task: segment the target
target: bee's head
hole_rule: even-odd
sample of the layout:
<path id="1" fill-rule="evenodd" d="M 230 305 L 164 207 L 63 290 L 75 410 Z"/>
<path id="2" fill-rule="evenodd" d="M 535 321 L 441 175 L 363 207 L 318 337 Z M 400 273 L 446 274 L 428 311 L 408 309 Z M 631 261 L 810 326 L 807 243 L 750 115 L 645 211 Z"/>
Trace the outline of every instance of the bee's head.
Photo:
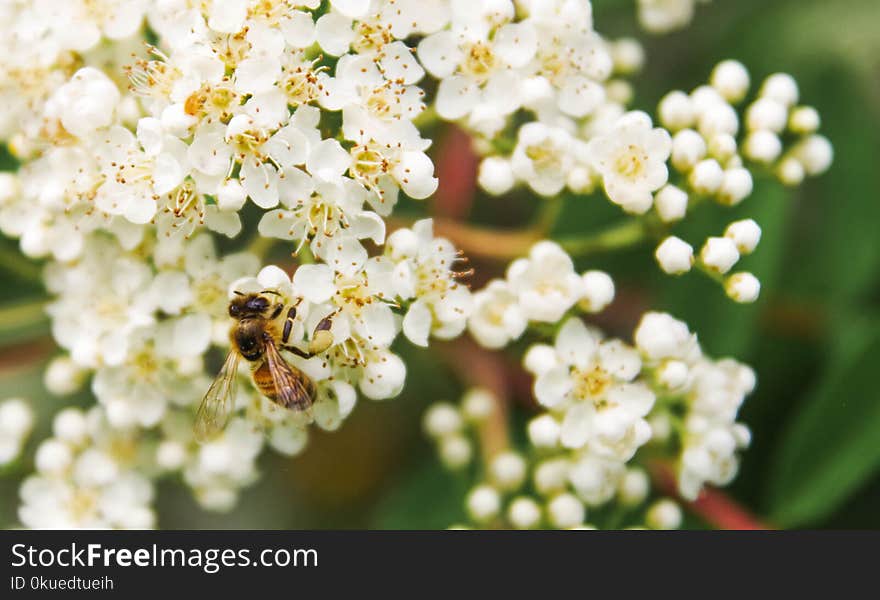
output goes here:
<path id="1" fill-rule="evenodd" d="M 235 296 L 230 302 L 228 310 L 230 316 L 237 319 L 241 319 L 255 317 L 265 317 L 274 303 L 265 293 L 250 293 L 246 294 L 236 291 Z"/>

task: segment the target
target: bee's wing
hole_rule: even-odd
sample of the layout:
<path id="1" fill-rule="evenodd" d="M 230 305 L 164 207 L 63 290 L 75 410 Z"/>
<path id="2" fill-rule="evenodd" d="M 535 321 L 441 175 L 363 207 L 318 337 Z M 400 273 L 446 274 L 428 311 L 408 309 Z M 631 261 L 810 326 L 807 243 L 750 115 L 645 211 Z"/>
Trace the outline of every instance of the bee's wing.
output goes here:
<path id="1" fill-rule="evenodd" d="M 239 360 L 239 354 L 232 349 L 228 355 L 220 371 L 205 395 L 198 410 L 194 427 L 195 436 L 198 441 L 203 442 L 213 437 L 224 428 L 234 404 L 237 390 L 237 372 Z"/>
<path id="2" fill-rule="evenodd" d="M 314 385 L 305 374 L 289 365 L 281 355 L 272 339 L 267 336 L 265 346 L 265 355 L 275 388 L 277 396 L 277 402 L 286 408 L 304 410 L 311 406 L 313 402 Z"/>

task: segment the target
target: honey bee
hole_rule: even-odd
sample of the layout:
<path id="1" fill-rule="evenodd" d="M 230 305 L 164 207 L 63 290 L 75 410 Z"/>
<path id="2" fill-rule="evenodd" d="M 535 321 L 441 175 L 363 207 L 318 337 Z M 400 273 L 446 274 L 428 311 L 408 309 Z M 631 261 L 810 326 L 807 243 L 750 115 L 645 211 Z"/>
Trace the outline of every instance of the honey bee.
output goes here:
<path id="1" fill-rule="evenodd" d="M 195 432 L 197 440 L 206 440 L 217 434 L 225 425 L 235 401 L 238 366 L 241 359 L 250 362 L 253 382 L 262 394 L 280 406 L 295 411 L 308 410 L 314 402 L 316 389 L 313 381 L 298 369 L 289 364 L 279 352 L 279 348 L 307 359 L 324 351 L 332 345 L 333 339 L 330 331 L 332 314 L 321 320 L 316 327 L 306 352 L 289 343 L 297 309 L 298 302 L 288 308 L 282 300 L 280 294 L 272 290 L 265 290 L 259 293 L 243 293 L 236 290 L 227 312 L 235 321 L 230 331 L 231 348 L 220 371 L 202 400 L 196 417 Z"/>

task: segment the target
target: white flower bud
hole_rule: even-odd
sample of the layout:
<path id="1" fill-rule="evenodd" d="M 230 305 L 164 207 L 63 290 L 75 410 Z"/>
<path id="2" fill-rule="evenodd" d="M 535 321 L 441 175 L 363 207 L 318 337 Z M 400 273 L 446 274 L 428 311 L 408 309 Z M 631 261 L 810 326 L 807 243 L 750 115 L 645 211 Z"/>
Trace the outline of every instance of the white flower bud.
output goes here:
<path id="1" fill-rule="evenodd" d="M 186 460 L 187 456 L 186 449 L 182 443 L 174 440 L 163 440 L 158 446 L 156 452 L 156 462 L 162 469 L 169 470 L 176 470 L 182 467 Z"/>
<path id="2" fill-rule="evenodd" d="M 649 419 L 649 423 L 652 433 L 652 440 L 659 443 L 662 443 L 668 440 L 672 433 L 672 424 L 668 414 L 660 413 L 653 416 Z"/>
<path id="3" fill-rule="evenodd" d="M 679 274 L 684 273 L 690 270 L 694 261 L 693 249 L 691 245 L 676 236 L 669 236 L 658 246 L 655 252 L 655 257 L 663 271 L 669 274 Z"/>
<path id="4" fill-rule="evenodd" d="M 758 299 L 760 292 L 760 281 L 752 274 L 748 272 L 739 272 L 732 275 L 725 280 L 724 286 L 727 296 L 739 303 L 752 303 Z"/>
<path id="5" fill-rule="evenodd" d="M 701 133 L 708 138 L 721 134 L 735 135 L 739 128 L 739 119 L 736 112 L 729 104 L 724 103 L 710 106 L 700 114 L 698 128 Z"/>
<path id="6" fill-rule="evenodd" d="M 660 102 L 658 108 L 660 122 L 663 126 L 671 131 L 676 131 L 690 127 L 695 123 L 695 110 L 692 100 L 688 95 L 678 90 L 667 93 Z"/>
<path id="7" fill-rule="evenodd" d="M 28 435 L 33 425 L 34 418 L 32 410 L 29 403 L 22 399 L 18 398 L 11 398 L 0 404 L 0 437 L 8 437 L 20 439 Z"/>
<path id="8" fill-rule="evenodd" d="M 526 369 L 532 373 L 543 373 L 557 364 L 557 355 L 555 349 L 551 346 L 543 344 L 537 344 L 530 347 L 524 356 L 523 363 Z"/>
<path id="9" fill-rule="evenodd" d="M 833 148 L 828 139 L 820 135 L 812 135 L 797 145 L 795 152 L 804 167 L 806 174 L 813 176 L 819 175 L 827 170 L 830 166 L 833 160 Z"/>
<path id="10" fill-rule="evenodd" d="M 537 502 L 528 497 L 520 497 L 513 500 L 510 505 L 508 511 L 508 519 L 514 528 L 523 530 L 535 528 L 540 524 L 541 518 L 541 509 Z"/>
<path id="11" fill-rule="evenodd" d="M 706 144 L 704 139 L 700 134 L 693 130 L 689 129 L 684 129 L 675 134 L 672 141 L 671 160 L 674 167 L 681 172 L 686 172 L 693 168 L 697 163 L 705 157 L 707 150 Z"/>
<path id="12" fill-rule="evenodd" d="M 437 438 L 453 434 L 459 431 L 462 425 L 462 419 L 456 407 L 448 403 L 435 403 L 427 411 L 423 419 L 423 425 L 424 429 L 429 436 Z"/>
<path id="13" fill-rule="evenodd" d="M 788 107 L 797 103 L 799 96 L 799 92 L 797 83 L 791 75 L 783 73 L 778 73 L 770 76 L 763 83 L 759 94 L 764 97 L 770 98 L 779 102 Z"/>
<path id="14" fill-rule="evenodd" d="M 584 273 L 582 277 L 584 290 L 584 295 L 578 305 L 587 312 L 594 313 L 600 312 L 613 301 L 615 294 L 615 287 L 612 278 L 605 272 L 596 270 L 592 270 Z"/>
<path id="15" fill-rule="evenodd" d="M 749 134 L 746 139 L 744 145 L 744 154 L 749 158 L 754 161 L 766 164 L 771 163 L 777 159 L 781 153 L 782 149 L 782 145 L 781 141 L 777 135 L 771 131 L 765 130 L 758 130 Z"/>
<path id="16" fill-rule="evenodd" d="M 201 507 L 207 510 L 218 512 L 228 512 L 233 508 L 237 502 L 238 496 L 237 492 L 234 488 L 220 487 L 196 489 L 196 499 Z"/>
<path id="17" fill-rule="evenodd" d="M 491 195 L 501 195 L 507 193 L 513 186 L 515 182 L 515 178 L 510 161 L 500 157 L 493 157 L 482 159 L 479 167 L 478 178 L 478 182 L 481 188 Z"/>
<path id="18" fill-rule="evenodd" d="M 538 448 L 552 448 L 556 447 L 559 441 L 561 427 L 557 420 L 550 414 L 543 414 L 532 419 L 529 423 L 527 429 L 529 438 L 532 444 Z"/>
<path id="19" fill-rule="evenodd" d="M 750 77 L 748 71 L 742 63 L 734 60 L 725 60 L 715 66 L 711 75 L 710 80 L 711 85 L 728 101 L 732 103 L 738 103 L 743 99 L 748 91 L 750 83 Z"/>
<path id="20" fill-rule="evenodd" d="M 632 102 L 634 95 L 634 91 L 632 86 L 628 81 L 616 79 L 605 82 L 605 91 L 607 100 L 622 105 L 627 105 Z"/>
<path id="21" fill-rule="evenodd" d="M 86 377 L 86 371 L 78 366 L 69 356 L 63 355 L 52 359 L 43 375 L 44 384 L 50 393 L 59 396 L 69 395 L 79 390 L 84 382 Z"/>
<path id="22" fill-rule="evenodd" d="M 742 255 L 749 254 L 757 247 L 761 237 L 761 227 L 752 219 L 744 219 L 730 224 L 725 231 L 724 236 L 732 240 L 736 245 L 737 249 Z"/>
<path id="23" fill-rule="evenodd" d="M 668 360 L 663 362 L 657 370 L 656 375 L 658 383 L 668 390 L 677 390 L 683 387 L 687 383 L 689 376 L 689 368 L 685 362 L 677 360 Z"/>
<path id="24" fill-rule="evenodd" d="M 747 169 L 740 167 L 726 169 L 723 174 L 722 181 L 716 196 L 719 202 L 728 206 L 732 206 L 737 204 L 750 195 L 753 189 L 753 181 L 751 173 Z"/>
<path id="25" fill-rule="evenodd" d="M 572 528 L 582 524 L 584 520 L 586 513 L 585 507 L 579 498 L 573 494 L 569 493 L 562 493 L 553 498 L 548 504 L 547 509 L 549 520 L 553 526 L 562 529 Z"/>
<path id="26" fill-rule="evenodd" d="M 631 74 L 640 70 L 644 63 L 644 50 L 641 44 L 637 39 L 631 38 L 621 38 L 611 44 L 611 54 L 614 65 L 615 72 L 623 74 Z"/>
<path id="27" fill-rule="evenodd" d="M 565 488 L 568 477 L 568 463 L 563 459 L 555 459 L 545 461 L 539 464 L 534 472 L 533 478 L 535 487 L 540 494 L 544 495 L 549 495 Z"/>
<path id="28" fill-rule="evenodd" d="M 468 495 L 466 501 L 467 510 L 472 519 L 478 523 L 482 523 L 490 520 L 499 514 L 501 501 L 499 493 L 492 487 L 486 484 L 475 487 Z"/>
<path id="29" fill-rule="evenodd" d="M 509 451 L 497 455 L 492 461 L 490 465 L 490 470 L 493 481 L 499 489 L 508 491 L 517 489 L 523 482 L 526 476 L 526 464 L 524 459 L 519 454 Z"/>
<path id="30" fill-rule="evenodd" d="M 800 134 L 808 134 L 816 132 L 820 125 L 820 117 L 818 112 L 815 108 L 808 106 L 801 106 L 792 110 L 790 114 L 788 126 L 792 132 Z"/>
<path id="31" fill-rule="evenodd" d="M 779 179 L 784 185 L 791 186 L 796 186 L 801 184 L 805 177 L 805 171 L 802 163 L 795 156 L 788 156 L 781 161 L 777 167 L 776 174 Z"/>
<path id="32" fill-rule="evenodd" d="M 41 443 L 36 452 L 35 459 L 35 465 L 38 472 L 49 474 L 56 474 L 61 472 L 68 468 L 72 462 L 73 458 L 73 454 L 69 446 L 64 442 L 54 439 L 48 439 Z"/>
<path id="33" fill-rule="evenodd" d="M 487 417 L 491 415 L 496 404 L 496 400 L 494 394 L 490 391 L 484 388 L 472 388 L 467 391 L 462 400 L 462 406 L 461 410 L 465 418 L 470 421 L 476 423 L 484 421 Z"/>
<path id="34" fill-rule="evenodd" d="M 80 409 L 70 407 L 59 412 L 55 417 L 53 421 L 53 434 L 59 439 L 72 444 L 78 444 L 84 441 L 88 433 L 88 424 L 86 416 Z"/>
<path id="35" fill-rule="evenodd" d="M 442 462 L 451 469 L 457 469 L 469 464 L 472 456 L 472 444 L 466 437 L 456 434 L 444 436 L 440 441 L 439 454 Z"/>
<path id="36" fill-rule="evenodd" d="M 637 468 L 629 468 L 625 473 L 619 484 L 618 493 L 620 500 L 624 505 L 631 506 L 635 506 L 641 504 L 647 497 L 650 490 L 650 482 L 647 474 L 643 469 Z"/>
<path id="37" fill-rule="evenodd" d="M 788 112 L 785 106 L 777 101 L 766 97 L 760 98 L 750 105 L 746 114 L 746 120 L 747 128 L 752 131 L 761 130 L 768 130 L 778 134 L 782 132 L 786 125 L 788 118 Z"/>
<path id="38" fill-rule="evenodd" d="M 656 193 L 654 201 L 656 211 L 662 220 L 668 223 L 682 219 L 686 214 L 688 203 L 688 196 L 686 192 L 671 184 L 667 184 Z"/>
<path id="39" fill-rule="evenodd" d="M 580 194 L 586 194 L 592 192 L 596 186 L 596 181 L 591 170 L 581 166 L 576 166 L 569 171 L 566 178 L 566 186 L 573 192 Z"/>
<path id="40" fill-rule="evenodd" d="M 716 272 L 724 274 L 738 261 L 740 256 L 735 244 L 731 239 L 723 237 L 710 237 L 706 241 L 700 253 L 700 258 L 703 264 Z"/>
<path id="41" fill-rule="evenodd" d="M 717 161 L 713 159 L 706 159 L 697 163 L 693 168 L 689 177 L 689 183 L 694 190 L 701 194 L 714 194 L 720 187 L 723 180 L 723 170 Z"/>
<path id="42" fill-rule="evenodd" d="M 709 155 L 716 159 L 721 163 L 725 163 L 736 155 L 738 146 L 735 138 L 729 134 L 716 134 L 709 139 L 708 146 L 708 151 Z"/>
<path id="43" fill-rule="evenodd" d="M 702 85 L 692 91 L 690 96 L 694 104 L 696 112 L 698 116 L 713 106 L 720 104 L 727 104 L 727 102 L 716 89 L 708 85 Z"/>
<path id="44" fill-rule="evenodd" d="M 649 509 L 646 515 L 646 522 L 648 526 L 654 529 L 665 530 L 677 529 L 681 526 L 683 518 L 681 509 L 677 503 L 670 499 L 661 499 L 654 503 Z"/>
<path id="45" fill-rule="evenodd" d="M 237 211 L 241 209 L 246 201 L 247 197 L 247 193 L 238 179 L 227 179 L 219 186 L 216 196 L 218 206 L 221 211 Z"/>

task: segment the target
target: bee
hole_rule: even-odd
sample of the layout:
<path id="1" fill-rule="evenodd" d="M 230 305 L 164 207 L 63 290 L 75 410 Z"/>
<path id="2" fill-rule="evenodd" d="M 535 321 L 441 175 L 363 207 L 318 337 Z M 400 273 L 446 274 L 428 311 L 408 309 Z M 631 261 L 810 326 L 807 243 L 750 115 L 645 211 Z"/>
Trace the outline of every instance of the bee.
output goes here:
<path id="1" fill-rule="evenodd" d="M 309 377 L 286 361 L 278 349 L 282 349 L 304 358 L 310 358 L 327 350 L 334 341 L 330 332 L 332 315 L 321 320 L 316 327 L 306 352 L 289 343 L 299 301 L 287 307 L 279 294 L 271 289 L 258 293 L 244 293 L 237 291 L 228 308 L 229 316 L 235 320 L 230 332 L 230 350 L 220 371 L 204 396 L 197 413 L 195 425 L 196 439 L 207 440 L 224 428 L 234 404 L 239 362 L 243 359 L 250 363 L 253 382 L 259 391 L 270 400 L 284 408 L 296 411 L 308 410 L 315 400 L 316 386 Z"/>

